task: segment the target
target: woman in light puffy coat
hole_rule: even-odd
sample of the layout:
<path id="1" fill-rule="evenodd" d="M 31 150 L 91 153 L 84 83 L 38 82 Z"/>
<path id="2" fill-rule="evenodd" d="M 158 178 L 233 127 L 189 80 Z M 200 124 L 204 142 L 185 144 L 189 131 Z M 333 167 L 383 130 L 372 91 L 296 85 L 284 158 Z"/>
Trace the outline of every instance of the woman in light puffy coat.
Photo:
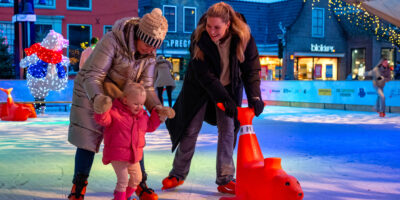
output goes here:
<path id="1" fill-rule="evenodd" d="M 157 55 L 156 64 L 154 77 L 155 79 L 154 86 L 157 90 L 158 94 L 158 96 L 162 104 L 163 104 L 163 99 L 162 95 L 165 86 L 167 92 L 169 107 L 172 107 L 172 91 L 176 86 L 175 82 L 171 75 L 172 65 L 168 60 L 164 59 L 162 55 L 158 56 Z"/>
<path id="2" fill-rule="evenodd" d="M 141 18 L 124 18 L 117 21 L 113 26 L 112 31 L 105 34 L 85 63 L 75 78 L 69 128 L 68 141 L 77 147 L 75 158 L 75 168 L 74 172 L 73 185 L 69 199 L 81 199 L 86 190 L 87 181 L 93 161 L 95 153 L 97 153 L 103 138 L 102 132 L 103 128 L 94 121 L 94 111 L 102 113 L 104 103 L 108 95 L 112 97 L 118 97 L 125 84 L 128 80 L 138 83 L 142 83 L 146 91 L 147 95 L 145 106 L 150 112 L 155 108 L 157 112 L 163 108 L 153 88 L 153 80 L 156 48 L 160 47 L 166 34 L 168 27 L 167 20 L 162 15 L 161 10 L 156 8 L 152 12 L 145 15 Z M 145 182 L 146 176 L 144 168 L 142 168 L 143 176 L 143 180 L 136 192 L 140 194 L 140 199 L 158 199 L 157 195 L 152 190 L 147 187 Z M 141 161 L 141 167 L 143 167 L 143 161 Z"/>

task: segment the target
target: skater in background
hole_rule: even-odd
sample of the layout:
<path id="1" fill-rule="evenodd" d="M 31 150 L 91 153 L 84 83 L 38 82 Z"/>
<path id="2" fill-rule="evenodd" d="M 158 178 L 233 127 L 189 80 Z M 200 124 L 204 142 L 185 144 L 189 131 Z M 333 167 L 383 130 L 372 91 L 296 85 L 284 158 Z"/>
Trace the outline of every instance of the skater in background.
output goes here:
<path id="1" fill-rule="evenodd" d="M 122 98 L 117 98 L 112 101 L 110 97 L 105 98 L 102 109 L 95 109 L 95 119 L 98 124 L 105 127 L 103 134 L 104 137 L 103 162 L 106 166 L 110 162 L 117 176 L 117 182 L 114 193 L 114 200 L 125 200 L 132 196 L 142 179 L 142 175 L 139 162 L 142 158 L 146 132 L 152 132 L 156 130 L 161 123 L 157 112 L 153 108 L 150 118 L 143 108 L 144 103 L 146 99 L 146 92 L 143 86 L 137 83 L 128 83 L 124 88 Z"/>
<path id="2" fill-rule="evenodd" d="M 264 106 L 261 96 L 260 87 L 260 65 L 258 52 L 254 39 L 251 35 L 248 25 L 238 17 L 236 13 L 230 5 L 223 2 L 219 2 L 211 6 L 195 30 L 191 44 L 191 58 L 183 84 L 182 89 L 173 107 L 176 112 L 176 118 L 165 121 L 173 143 L 172 150 L 176 150 L 172 169 L 169 174 L 163 181 L 163 189 L 173 188 L 183 184 L 189 172 L 191 161 L 200 129 L 204 120 L 213 125 L 218 125 L 218 138 L 216 176 L 216 181 L 218 192 L 235 194 L 235 187 L 233 153 L 239 124 L 235 122 L 237 111 L 237 106 L 241 106 L 243 89 L 244 86 L 248 98 L 249 106 L 255 109 L 255 113 L 258 117 L 262 113 Z M 227 110 L 223 111 L 215 106 L 217 102 L 222 102 Z"/>
<path id="3" fill-rule="evenodd" d="M 157 90 L 159 99 L 163 105 L 163 92 L 164 88 L 166 88 L 168 100 L 169 107 L 172 107 L 172 92 L 173 90 L 176 86 L 175 82 L 171 75 L 172 65 L 168 60 L 164 59 L 162 55 L 158 55 L 156 60 L 156 64 L 154 78 L 155 78 L 154 85 L 154 86 Z"/>
<path id="4" fill-rule="evenodd" d="M 375 89 L 377 93 L 377 99 L 375 107 L 376 111 L 378 112 L 380 117 L 385 117 L 385 99 L 384 92 L 383 90 L 386 83 L 387 82 L 391 80 L 391 74 L 389 66 L 388 61 L 386 58 L 382 58 L 376 66 L 371 70 L 367 72 L 365 72 L 365 76 L 369 76 L 372 77 L 373 82 L 373 86 Z"/>
<path id="5" fill-rule="evenodd" d="M 92 37 L 91 41 L 91 45 L 82 52 L 79 63 L 79 69 L 81 69 L 84 64 L 84 63 L 91 54 L 96 45 L 99 40 L 99 38 L 97 37 Z"/>
<path id="6" fill-rule="evenodd" d="M 152 113 L 154 108 L 160 115 L 161 121 L 165 120 L 166 116 L 160 114 L 164 110 L 154 90 L 153 84 L 154 84 L 153 78 L 155 65 L 156 49 L 160 47 L 164 39 L 168 29 L 168 24 L 160 9 L 156 8 L 151 13 L 147 13 L 141 18 L 124 18 L 117 21 L 113 26 L 112 30 L 104 35 L 75 78 L 68 136 L 68 141 L 77 147 L 75 158 L 75 167 L 71 192 L 68 198 L 71 200 L 84 198 L 89 176 L 95 153 L 98 153 L 103 137 L 103 128 L 95 122 L 93 115 L 94 110 L 103 107 L 102 103 L 109 96 L 114 99 L 122 96 L 121 90 L 128 81 L 142 83 L 146 91 L 146 97 L 145 106 L 148 111 Z M 136 193 L 140 198 L 140 200 L 155 200 L 159 198 L 152 189 L 148 188 L 146 183 L 147 175 L 145 172 L 143 158 L 140 162 L 142 174 L 142 181 L 137 188 Z"/>

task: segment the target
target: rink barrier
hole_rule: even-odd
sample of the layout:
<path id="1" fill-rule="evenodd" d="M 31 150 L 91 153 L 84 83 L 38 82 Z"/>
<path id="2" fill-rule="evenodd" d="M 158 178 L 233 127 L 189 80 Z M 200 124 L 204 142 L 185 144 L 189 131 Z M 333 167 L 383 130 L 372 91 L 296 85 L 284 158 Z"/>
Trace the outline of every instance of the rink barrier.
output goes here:
<path id="1" fill-rule="evenodd" d="M 268 106 L 278 106 L 295 107 L 314 108 L 325 109 L 344 110 L 359 111 L 372 112 L 376 112 L 373 110 L 373 106 L 369 105 L 363 105 L 343 104 L 322 103 L 301 102 L 281 101 L 274 101 L 264 100 Z M 400 113 L 400 107 L 396 106 L 386 106 L 386 112 L 389 113 Z"/>
<path id="2" fill-rule="evenodd" d="M 46 111 L 59 112 L 69 112 L 71 107 L 72 101 L 22 101 L 20 102 L 16 102 L 14 103 L 32 104 L 38 104 L 42 103 L 45 104 L 46 108 Z M 4 103 L 2 102 L 0 102 L 0 103 Z"/>

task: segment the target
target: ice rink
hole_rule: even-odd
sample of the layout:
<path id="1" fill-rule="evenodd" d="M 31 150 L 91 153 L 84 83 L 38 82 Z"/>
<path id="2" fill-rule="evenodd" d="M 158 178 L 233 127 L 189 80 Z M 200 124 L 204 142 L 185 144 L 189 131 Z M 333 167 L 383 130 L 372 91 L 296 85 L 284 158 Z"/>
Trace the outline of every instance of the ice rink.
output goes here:
<path id="1" fill-rule="evenodd" d="M 268 106 L 259 118 L 254 119 L 254 126 L 264 157 L 281 157 L 283 169 L 300 181 L 305 195 L 304 200 L 356 200 L 363 199 L 396 200 L 400 199 L 400 114 L 388 113 L 386 118 L 379 118 L 377 113 L 334 110 Z M 69 118 L 69 112 L 47 112 L 35 119 L 30 119 L 25 122 L 10 122 L 0 121 L 0 200 L 22 199 L 26 200 L 51 199 L 65 199 L 70 190 L 73 171 L 75 147 L 67 142 L 67 133 Z M 148 185 L 158 193 L 160 199 L 217 199 L 224 195 L 217 192 L 215 181 L 215 169 L 217 130 L 208 124 L 204 124 L 199 138 L 190 173 L 183 185 L 173 190 L 161 191 L 161 180 L 168 175 L 173 159 L 168 133 L 164 124 L 156 132 L 147 134 L 147 145 L 145 149 L 145 163 L 149 176 Z M 85 199 L 90 200 L 112 199 L 116 178 L 111 166 L 102 164 L 101 160 L 102 156 L 100 152 L 95 158 Z"/>

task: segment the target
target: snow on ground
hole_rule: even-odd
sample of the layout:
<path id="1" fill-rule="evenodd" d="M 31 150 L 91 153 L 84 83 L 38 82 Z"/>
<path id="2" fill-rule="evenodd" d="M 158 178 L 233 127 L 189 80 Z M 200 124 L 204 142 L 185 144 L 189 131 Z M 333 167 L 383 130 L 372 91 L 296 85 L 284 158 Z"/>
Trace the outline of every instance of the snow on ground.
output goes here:
<path id="1" fill-rule="evenodd" d="M 299 179 L 305 194 L 305 200 L 350 200 L 369 199 L 396 200 L 400 198 L 400 114 L 388 113 L 386 118 L 379 118 L 376 113 L 287 107 L 266 107 L 261 117 L 254 119 L 254 126 L 264 157 L 281 157 L 284 170 Z M 35 119 L 30 119 L 25 122 L 8 122 L 0 121 L 0 200 L 25 199 L 29 200 L 44 199 L 65 199 L 71 187 L 75 148 L 67 142 L 68 119 L 69 112 L 48 112 Z M 145 161 L 149 177 L 148 184 L 155 189 L 161 199 L 219 199 L 222 195 L 217 192 L 215 183 L 216 128 L 204 123 L 198 142 L 190 173 L 183 185 L 173 190 L 161 191 L 161 180 L 168 175 L 173 158 L 170 148 L 169 136 L 164 124 L 156 132 L 147 134 L 147 145 L 145 149 Z M 111 199 L 116 179 L 111 166 L 101 164 L 101 153 L 96 155 L 89 182 L 86 200 Z"/>

